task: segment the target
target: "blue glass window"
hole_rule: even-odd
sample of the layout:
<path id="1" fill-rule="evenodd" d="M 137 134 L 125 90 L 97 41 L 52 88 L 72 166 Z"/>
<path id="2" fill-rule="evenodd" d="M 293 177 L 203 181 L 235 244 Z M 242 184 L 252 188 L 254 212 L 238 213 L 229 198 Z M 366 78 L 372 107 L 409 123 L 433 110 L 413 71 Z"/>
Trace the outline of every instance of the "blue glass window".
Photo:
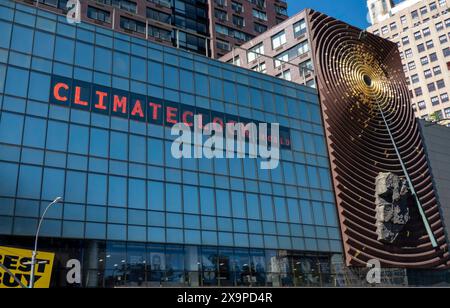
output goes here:
<path id="1" fill-rule="evenodd" d="M 284 198 L 275 197 L 274 200 L 274 205 L 276 217 L 277 222 L 278 221 L 287 222 L 287 217 L 286 206 Z"/>
<path id="2" fill-rule="evenodd" d="M 9 48 L 10 41 L 11 35 L 11 31 L 12 25 L 9 23 L 2 21 L 0 21 L 0 27 L 2 30 L 2 34 L 0 37 L 0 47 L 7 48 Z"/>
<path id="3" fill-rule="evenodd" d="M 183 198 L 184 212 L 187 213 L 198 214 L 199 212 L 199 205 L 198 207 L 199 200 L 198 191 L 196 187 L 190 186 L 183 186 Z"/>
<path id="4" fill-rule="evenodd" d="M 120 177 L 110 176 L 109 179 L 109 191 L 108 195 L 109 205 L 118 206 L 122 206 L 122 207 L 126 206 L 127 202 L 127 183 L 126 178 Z"/>
<path id="5" fill-rule="evenodd" d="M 113 59 L 113 74 L 117 75 L 124 78 L 128 78 L 130 74 L 130 56 L 119 52 L 114 52 Z"/>
<path id="6" fill-rule="evenodd" d="M 179 80 L 178 69 L 172 66 L 166 65 L 164 67 L 164 83 L 165 87 L 175 89 L 179 89 Z"/>
<path id="7" fill-rule="evenodd" d="M 70 126 L 69 139 L 69 152 L 80 154 L 87 154 L 88 150 L 88 143 L 89 131 L 87 127 L 76 125 L 72 125 Z"/>
<path id="8" fill-rule="evenodd" d="M 148 138 L 148 152 L 147 150 L 148 158 L 148 163 L 150 164 L 161 165 L 163 164 L 164 156 L 164 151 L 163 144 L 162 140 L 150 138 Z"/>
<path id="9" fill-rule="evenodd" d="M 16 25 L 14 25 L 13 30 L 11 46 L 12 49 L 15 50 L 26 53 L 31 53 L 33 41 L 33 32 L 31 29 Z"/>
<path id="10" fill-rule="evenodd" d="M 112 53 L 110 50 L 103 48 L 99 47 L 95 47 L 95 57 L 94 66 L 95 70 L 97 70 L 106 73 L 111 73 L 112 61 Z"/>
<path id="11" fill-rule="evenodd" d="M 15 144 L 21 144 L 24 117 L 20 115 L 13 114 L 5 112 L 3 112 L 0 119 L 0 142 Z"/>
<path id="12" fill-rule="evenodd" d="M 50 87 L 50 76 L 48 75 L 41 74 L 39 73 L 31 72 L 30 77 L 30 81 L 28 97 L 30 99 L 46 102 L 47 103 L 49 99 L 49 91 L 43 90 L 45 89 L 49 89 Z"/>
<path id="13" fill-rule="evenodd" d="M 28 71 L 20 69 L 13 67 L 9 67 L 7 71 L 7 75 L 5 89 L 5 93 L 10 94 L 16 96 L 25 97 L 27 96 L 28 82 Z"/>
<path id="14" fill-rule="evenodd" d="M 9 163 L 0 162 L 0 167 L 2 172 L 0 172 L 0 179 L 2 184 L 0 186 L 0 195 L 2 196 L 11 197 L 16 195 L 16 188 L 18 173 L 18 165 Z"/>
<path id="15" fill-rule="evenodd" d="M 85 203 L 86 195 L 86 174 L 81 172 L 68 171 L 66 177 L 66 186 L 64 198 L 64 201 L 69 202 L 81 203 Z"/>
<path id="16" fill-rule="evenodd" d="M 145 209 L 146 207 L 146 188 L 145 181 L 141 180 L 133 179 L 129 179 L 129 183 L 128 202 L 128 207 L 133 208 Z"/>
<path id="17" fill-rule="evenodd" d="M 51 59 L 53 58 L 54 42 L 54 36 L 43 32 L 37 31 L 35 32 L 33 53 L 38 56 L 46 58 Z"/>
<path id="18" fill-rule="evenodd" d="M 247 212 L 248 218 L 253 219 L 259 219 L 261 218 L 260 213 L 260 208 L 259 199 L 258 195 L 254 194 L 246 194 L 247 204 Z"/>
<path id="19" fill-rule="evenodd" d="M 166 184 L 166 203 L 167 205 L 166 210 L 168 211 L 177 212 L 181 212 L 182 209 L 181 204 L 182 206 L 181 192 L 180 185 L 174 184 Z"/>
<path id="20" fill-rule="evenodd" d="M 24 165 L 22 165 L 20 169 L 19 178 L 18 192 L 17 193 L 19 197 L 36 199 L 40 199 L 41 185 L 41 180 L 42 168 Z"/>
<path id="21" fill-rule="evenodd" d="M 75 54 L 75 64 L 86 68 L 93 68 L 93 60 L 94 50 L 92 45 L 83 43 L 77 41 L 76 43 Z"/>
<path id="22" fill-rule="evenodd" d="M 212 189 L 208 188 L 200 188 L 200 195 L 201 213 L 205 215 L 215 215 L 216 213 L 215 209 L 214 196 L 214 192 Z"/>
<path id="23" fill-rule="evenodd" d="M 313 216 L 310 203 L 309 201 L 301 200 L 300 203 L 301 213 L 302 223 L 305 224 L 313 224 Z"/>
<path id="24" fill-rule="evenodd" d="M 146 64 L 145 60 L 137 57 L 131 57 L 131 78 L 144 82 L 146 81 L 147 74 L 146 69 Z"/>
<path id="25" fill-rule="evenodd" d="M 119 208 L 109 207 L 108 210 L 108 222 L 114 223 L 118 223 L 125 224 L 127 220 L 126 211 L 125 209 Z"/>
<path id="26" fill-rule="evenodd" d="M 217 214 L 218 216 L 231 217 L 231 209 L 229 192 L 224 190 L 216 190 L 216 196 Z"/>
<path id="27" fill-rule="evenodd" d="M 42 196 L 43 200 L 53 201 L 56 197 L 64 197 L 64 192 L 65 174 L 63 170 L 50 168 L 45 168 L 43 173 Z"/>
<path id="28" fill-rule="evenodd" d="M 193 74 L 192 72 L 181 69 L 180 70 L 180 88 L 181 90 L 189 93 L 193 93 L 194 89 L 194 83 Z"/>
<path id="29" fill-rule="evenodd" d="M 90 155 L 98 156 L 103 157 L 107 157 L 108 155 L 109 140 L 108 131 L 101 129 L 92 128 L 91 130 L 90 139 Z"/>
<path id="30" fill-rule="evenodd" d="M 162 85 L 163 83 L 163 69 L 162 64 L 156 62 L 150 61 L 148 63 L 148 81 L 153 84 L 158 85 Z"/>
<path id="31" fill-rule="evenodd" d="M 239 192 L 232 192 L 231 195 L 233 210 L 233 217 L 242 218 L 246 218 L 245 206 L 245 202 L 243 193 Z"/>
<path id="32" fill-rule="evenodd" d="M 90 173 L 88 177 L 88 186 L 87 201 L 89 204 L 100 205 L 106 205 L 107 191 L 107 179 L 105 175 L 102 175 Z"/>
<path id="33" fill-rule="evenodd" d="M 49 121 L 48 124 L 47 137 L 47 141 L 46 148 L 52 150 L 62 151 L 66 151 L 67 143 L 67 137 L 68 125 L 65 123 L 58 122 L 54 121 Z"/>
<path id="34" fill-rule="evenodd" d="M 128 139 L 126 134 L 122 133 L 115 132 L 111 132 L 110 136 L 110 157 L 114 159 L 127 160 L 128 152 Z"/>
<path id="35" fill-rule="evenodd" d="M 146 161 L 146 141 L 144 137 L 134 136 L 136 135 L 130 135 L 130 142 L 129 149 L 130 161 L 145 163 Z"/>
<path id="36" fill-rule="evenodd" d="M 164 187 L 163 183 L 160 182 L 148 181 L 147 187 L 149 188 L 147 190 L 148 194 L 148 206 L 147 204 L 148 209 L 157 210 L 164 210 Z"/>
<path id="37" fill-rule="evenodd" d="M 274 220 L 273 208 L 272 199 L 270 196 L 262 195 L 261 196 L 261 206 L 262 216 L 263 220 Z"/>
<path id="38" fill-rule="evenodd" d="M 58 36 L 56 37 L 55 50 L 55 60 L 70 64 L 72 64 L 74 60 L 75 42 L 72 40 L 64 38 Z"/>

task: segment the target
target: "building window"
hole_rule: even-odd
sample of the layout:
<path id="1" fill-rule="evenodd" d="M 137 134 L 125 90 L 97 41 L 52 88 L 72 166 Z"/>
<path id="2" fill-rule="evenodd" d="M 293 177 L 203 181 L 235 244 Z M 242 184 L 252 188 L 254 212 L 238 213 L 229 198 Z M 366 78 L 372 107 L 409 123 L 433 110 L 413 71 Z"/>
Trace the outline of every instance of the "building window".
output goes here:
<path id="1" fill-rule="evenodd" d="M 423 52 L 427 49 L 425 49 L 425 45 L 422 43 L 423 44 L 418 44 L 417 47 L 419 53 Z"/>
<path id="2" fill-rule="evenodd" d="M 171 24 L 171 15 L 149 8 L 148 7 L 146 12 L 147 18 L 155 20 L 161 22 L 169 24 Z"/>
<path id="3" fill-rule="evenodd" d="M 423 95 L 423 92 L 421 87 L 417 87 L 419 88 L 415 88 L 414 91 L 415 96 L 418 97 Z"/>
<path id="4" fill-rule="evenodd" d="M 294 37 L 296 38 L 306 33 L 307 32 L 306 25 L 306 21 L 303 19 L 293 25 L 294 31 Z"/>
<path id="5" fill-rule="evenodd" d="M 275 57 L 276 59 L 274 62 L 275 67 L 280 67 L 282 63 L 281 61 L 285 62 L 289 62 L 298 57 L 302 55 L 307 53 L 309 50 L 309 46 L 308 41 L 305 41 L 284 52 Z"/>
<path id="6" fill-rule="evenodd" d="M 445 20 L 445 25 L 448 29 L 450 26 L 450 18 L 449 18 Z"/>
<path id="7" fill-rule="evenodd" d="M 435 66 L 437 67 L 433 67 L 433 71 L 435 75 L 439 75 L 443 72 L 442 71 L 440 66 Z"/>
<path id="8" fill-rule="evenodd" d="M 254 23 L 254 28 L 255 32 L 259 33 L 263 33 L 263 32 L 267 31 L 267 27 L 268 26 L 264 25 L 258 23 Z"/>
<path id="9" fill-rule="evenodd" d="M 445 35 L 441 35 L 439 38 L 439 42 L 442 44 L 444 44 L 448 42 L 448 38 L 447 35 L 443 34 Z"/>
<path id="10" fill-rule="evenodd" d="M 291 71 L 288 69 L 277 75 L 277 77 L 282 79 L 290 81 L 292 80 Z"/>
<path id="11" fill-rule="evenodd" d="M 428 69 L 424 71 L 424 75 L 426 79 L 428 79 L 432 77 L 433 76 L 432 73 L 431 69 Z"/>
<path id="12" fill-rule="evenodd" d="M 267 72 L 266 68 L 266 64 L 267 63 L 264 62 L 260 63 L 251 69 L 254 71 L 262 73 L 266 73 Z"/>
<path id="13" fill-rule="evenodd" d="M 236 13 L 243 13 L 244 11 L 244 9 L 243 4 L 233 1 L 232 2 L 232 10 Z"/>
<path id="14" fill-rule="evenodd" d="M 428 85 L 427 83 L 427 88 L 429 93 L 431 93 L 435 91 L 436 91 L 436 87 L 435 83 L 429 83 Z"/>
<path id="15" fill-rule="evenodd" d="M 410 41 L 408 36 L 404 37 L 402 39 L 402 44 L 405 46 L 410 44 Z"/>
<path id="16" fill-rule="evenodd" d="M 432 34 L 431 33 L 431 32 L 429 28 L 427 27 L 428 28 L 424 28 L 422 31 L 424 37 L 426 37 Z"/>
<path id="17" fill-rule="evenodd" d="M 253 12 L 253 17 L 254 17 L 261 20 L 267 21 L 267 14 L 264 12 L 254 9 L 253 8 L 252 14 Z"/>
<path id="18" fill-rule="evenodd" d="M 278 33 L 271 38 L 272 42 L 272 48 L 275 49 L 279 48 L 280 47 L 286 43 L 286 36 L 285 31 L 282 31 Z"/>
<path id="19" fill-rule="evenodd" d="M 443 53 L 444 57 L 446 57 L 450 56 L 450 47 L 446 47 L 448 48 L 443 49 Z"/>
<path id="20" fill-rule="evenodd" d="M 262 8 L 266 7 L 265 0 L 249 0 L 251 3 L 256 5 Z"/>
<path id="21" fill-rule="evenodd" d="M 408 66 L 409 70 L 413 70 L 416 69 L 416 65 L 414 61 L 412 61 L 408 63 Z"/>
<path id="22" fill-rule="evenodd" d="M 444 28 L 443 23 L 441 22 L 437 23 L 436 22 L 435 28 L 436 26 L 436 29 L 438 32 L 443 30 Z"/>
<path id="23" fill-rule="evenodd" d="M 221 7 L 226 7 L 227 5 L 227 1 L 225 0 L 215 0 L 216 5 L 220 6 Z"/>
<path id="24" fill-rule="evenodd" d="M 418 74 L 415 74 L 411 76 L 411 80 L 413 84 L 419 83 L 420 81 Z"/>
<path id="25" fill-rule="evenodd" d="M 390 24 L 390 29 L 391 31 L 395 31 L 397 29 L 397 25 L 396 22 L 394 22 Z"/>
<path id="26" fill-rule="evenodd" d="M 382 35 L 386 35 L 388 32 L 388 27 L 387 26 L 383 26 L 381 29 L 381 31 Z"/>
<path id="27" fill-rule="evenodd" d="M 230 51 L 231 49 L 230 43 L 225 41 L 219 40 L 217 38 L 216 43 L 216 47 L 223 50 Z"/>
<path id="28" fill-rule="evenodd" d="M 430 40 L 426 42 L 426 45 L 427 49 L 431 49 L 434 48 L 434 44 L 433 40 Z"/>
<path id="29" fill-rule="evenodd" d="M 434 106 L 439 105 L 440 101 L 439 102 L 439 97 L 435 96 L 436 97 L 432 97 L 431 100 L 432 106 Z"/>
<path id="30" fill-rule="evenodd" d="M 120 27 L 123 29 L 139 33 L 144 34 L 146 33 L 145 27 L 146 29 L 146 24 L 142 22 L 131 19 L 121 16 L 120 23 Z"/>
<path id="31" fill-rule="evenodd" d="M 412 19 L 418 19 L 419 17 L 418 11 L 416 10 L 415 10 L 411 12 L 411 15 Z"/>
<path id="32" fill-rule="evenodd" d="M 403 26 L 404 25 L 407 23 L 407 18 L 404 14 L 403 17 L 402 15 L 400 19 Z"/>
<path id="33" fill-rule="evenodd" d="M 107 23 L 111 23 L 110 12 L 93 7 L 89 6 L 88 5 L 88 9 L 87 14 L 88 18 L 104 22 Z"/>
<path id="34" fill-rule="evenodd" d="M 449 97 L 447 93 L 444 93 L 440 95 L 440 96 L 442 103 L 450 102 L 449 101 Z"/>
<path id="35" fill-rule="evenodd" d="M 430 62 L 436 62 L 438 60 L 437 55 L 435 52 L 433 54 L 432 52 L 429 56 L 430 60 Z"/>
<path id="36" fill-rule="evenodd" d="M 423 57 L 420 59 L 422 65 L 426 65 L 430 62 L 429 61 L 427 56 Z"/>
<path id="37" fill-rule="evenodd" d="M 264 47 L 263 43 L 261 43 L 255 46 L 248 50 L 247 57 L 249 63 L 254 61 L 264 55 Z"/>
<path id="38" fill-rule="evenodd" d="M 450 108 L 447 108 L 444 110 L 445 116 L 446 119 L 450 119 Z"/>
<path id="39" fill-rule="evenodd" d="M 420 31 L 418 31 L 414 33 L 414 36 L 415 40 L 418 40 L 422 38 L 422 35 Z"/>
<path id="40" fill-rule="evenodd" d="M 430 6 L 430 11 L 433 11 L 437 9 L 436 2 L 431 2 L 429 6 Z"/>
<path id="41" fill-rule="evenodd" d="M 424 110 L 426 109 L 426 105 L 425 101 L 419 101 L 418 104 L 419 110 Z"/>
<path id="42" fill-rule="evenodd" d="M 278 14 L 287 16 L 288 15 L 287 10 L 285 7 L 283 7 L 275 5 L 275 10 L 277 14 L 278 12 Z"/>
<path id="43" fill-rule="evenodd" d="M 244 27 L 245 25 L 245 23 L 244 18 L 243 18 L 239 16 L 233 15 L 233 24 L 238 27 Z"/>
<path id="44" fill-rule="evenodd" d="M 134 13 L 137 13 L 137 4 L 134 2 L 129 1 L 125 0 L 95 0 L 98 2 L 104 4 L 113 6 L 119 8 L 119 9 Z"/>
<path id="45" fill-rule="evenodd" d="M 419 9 L 420 10 L 420 14 L 423 15 L 427 14 L 428 12 L 428 10 L 426 6 L 424 6 Z"/>
<path id="46" fill-rule="evenodd" d="M 149 2 L 169 8 L 171 7 L 171 0 L 148 0 Z"/>
<path id="47" fill-rule="evenodd" d="M 217 9 L 215 9 L 214 13 L 216 18 L 222 21 L 227 21 L 228 19 L 228 17 L 227 12 Z"/>
<path id="48" fill-rule="evenodd" d="M 152 26 L 149 26 L 148 29 L 148 35 L 153 37 L 158 38 L 165 41 L 171 41 L 172 32 L 169 30 L 167 30 Z"/>
<path id="49" fill-rule="evenodd" d="M 412 49 L 407 49 L 405 52 L 406 59 L 407 58 L 411 58 L 413 55 Z"/>
<path id="50" fill-rule="evenodd" d="M 438 89 L 442 89 L 445 88 L 446 84 L 445 86 L 445 82 L 442 78 L 441 80 L 436 81 L 436 84 Z"/>

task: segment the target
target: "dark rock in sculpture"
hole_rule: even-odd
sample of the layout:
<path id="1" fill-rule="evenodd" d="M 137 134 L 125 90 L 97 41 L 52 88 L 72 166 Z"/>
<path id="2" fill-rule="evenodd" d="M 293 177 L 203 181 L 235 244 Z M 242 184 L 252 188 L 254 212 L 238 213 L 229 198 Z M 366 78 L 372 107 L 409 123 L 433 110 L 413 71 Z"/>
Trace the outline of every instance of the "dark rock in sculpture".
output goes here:
<path id="1" fill-rule="evenodd" d="M 376 221 L 378 240 L 385 243 L 392 244 L 394 243 L 402 230 L 410 219 L 410 214 L 408 205 L 410 193 L 406 180 L 392 173 L 380 173 L 376 178 Z"/>

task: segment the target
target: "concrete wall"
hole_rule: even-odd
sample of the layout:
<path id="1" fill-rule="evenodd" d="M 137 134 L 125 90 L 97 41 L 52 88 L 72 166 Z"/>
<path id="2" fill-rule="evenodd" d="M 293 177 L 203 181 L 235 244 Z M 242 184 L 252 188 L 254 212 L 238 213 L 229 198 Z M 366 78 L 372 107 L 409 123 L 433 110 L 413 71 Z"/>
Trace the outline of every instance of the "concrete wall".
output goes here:
<path id="1" fill-rule="evenodd" d="M 442 212 L 447 231 L 447 235 L 450 235 L 450 128 L 439 125 L 432 125 L 428 122 L 421 120 L 419 120 L 424 138 L 426 149 L 431 166 L 432 172 L 440 203 L 442 208 Z"/>

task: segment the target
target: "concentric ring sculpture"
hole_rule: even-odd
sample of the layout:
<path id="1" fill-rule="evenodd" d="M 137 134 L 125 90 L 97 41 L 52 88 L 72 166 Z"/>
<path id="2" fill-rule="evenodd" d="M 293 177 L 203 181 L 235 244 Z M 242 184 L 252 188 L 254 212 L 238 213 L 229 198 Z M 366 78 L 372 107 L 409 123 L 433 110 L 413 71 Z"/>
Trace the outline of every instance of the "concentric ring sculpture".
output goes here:
<path id="1" fill-rule="evenodd" d="M 346 260 L 347 266 L 366 266 L 369 260 L 376 259 L 385 267 L 414 268 L 448 268 L 450 259 L 445 232 L 419 128 L 410 104 L 409 92 L 406 84 L 400 57 L 396 44 L 312 10 L 308 10 L 308 22 L 311 33 L 312 51 L 328 146 Z M 409 179 L 416 197 L 411 199 L 411 218 L 396 244 L 388 244 L 378 241 L 376 231 L 375 178 L 381 172 L 389 172 Z"/>

